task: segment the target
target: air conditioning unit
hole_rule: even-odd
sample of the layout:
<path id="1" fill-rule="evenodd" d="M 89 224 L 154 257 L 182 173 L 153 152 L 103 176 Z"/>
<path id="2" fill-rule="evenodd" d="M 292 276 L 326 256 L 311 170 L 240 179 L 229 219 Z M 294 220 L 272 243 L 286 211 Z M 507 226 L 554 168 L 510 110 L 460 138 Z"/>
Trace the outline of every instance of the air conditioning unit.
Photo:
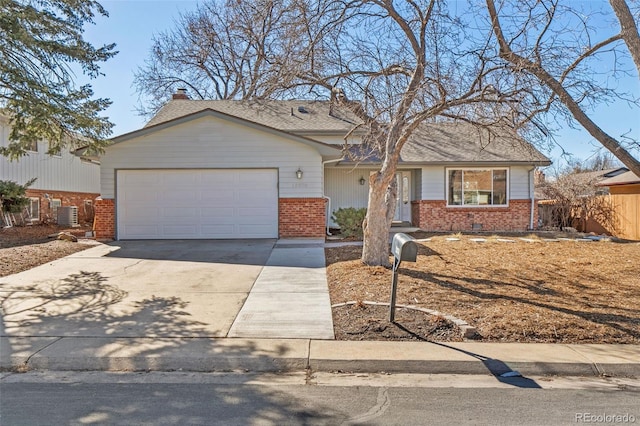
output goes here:
<path id="1" fill-rule="evenodd" d="M 79 227 L 78 218 L 78 208 L 75 206 L 62 206 L 57 208 L 57 221 L 58 225 L 75 227 Z"/>

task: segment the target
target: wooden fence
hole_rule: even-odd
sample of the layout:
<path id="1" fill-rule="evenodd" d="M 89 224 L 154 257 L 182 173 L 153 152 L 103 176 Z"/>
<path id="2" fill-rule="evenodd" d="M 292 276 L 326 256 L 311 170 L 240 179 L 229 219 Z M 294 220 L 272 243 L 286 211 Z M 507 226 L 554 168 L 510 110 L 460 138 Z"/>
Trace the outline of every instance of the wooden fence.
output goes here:
<path id="1" fill-rule="evenodd" d="M 617 218 L 617 228 L 616 236 L 627 239 L 636 240 L 640 240 L 640 185 L 623 185 L 625 186 L 613 187 L 610 188 L 610 196 Z"/>
<path id="2" fill-rule="evenodd" d="M 626 185 L 611 188 L 610 195 L 606 195 L 596 198 L 594 202 L 606 202 L 605 206 L 610 206 L 591 210 L 592 213 L 599 210 L 599 215 L 591 216 L 583 220 L 579 219 L 580 214 L 572 210 L 571 221 L 563 224 L 561 220 L 567 214 L 557 210 L 563 208 L 552 200 L 545 200 L 538 203 L 539 225 L 557 227 L 562 226 L 571 226 L 582 232 L 593 232 L 597 234 L 611 234 L 620 238 L 632 240 L 640 240 L 640 185 Z"/>

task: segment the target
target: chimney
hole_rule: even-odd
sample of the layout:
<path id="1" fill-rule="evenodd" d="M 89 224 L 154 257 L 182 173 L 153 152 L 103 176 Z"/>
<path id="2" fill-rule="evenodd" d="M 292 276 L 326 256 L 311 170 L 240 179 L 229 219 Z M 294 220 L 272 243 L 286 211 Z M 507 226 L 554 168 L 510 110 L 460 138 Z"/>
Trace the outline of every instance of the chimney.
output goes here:
<path id="1" fill-rule="evenodd" d="M 174 94 L 172 95 L 172 99 L 175 100 L 186 100 L 190 99 L 188 95 L 187 94 L 187 89 L 185 88 L 178 88 Z"/>

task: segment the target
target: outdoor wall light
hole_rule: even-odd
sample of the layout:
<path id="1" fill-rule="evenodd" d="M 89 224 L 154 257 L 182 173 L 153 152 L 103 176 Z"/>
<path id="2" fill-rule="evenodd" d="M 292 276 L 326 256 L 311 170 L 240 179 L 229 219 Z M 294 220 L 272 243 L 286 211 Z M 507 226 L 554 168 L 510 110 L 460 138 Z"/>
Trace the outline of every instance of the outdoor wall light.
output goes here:
<path id="1" fill-rule="evenodd" d="M 361 177 L 359 180 L 359 184 L 361 185 L 365 185 L 366 181 L 364 177 Z"/>
<path id="2" fill-rule="evenodd" d="M 303 171 L 299 168 L 298 169 L 296 172 L 295 171 L 297 179 L 302 179 L 303 175 Z"/>

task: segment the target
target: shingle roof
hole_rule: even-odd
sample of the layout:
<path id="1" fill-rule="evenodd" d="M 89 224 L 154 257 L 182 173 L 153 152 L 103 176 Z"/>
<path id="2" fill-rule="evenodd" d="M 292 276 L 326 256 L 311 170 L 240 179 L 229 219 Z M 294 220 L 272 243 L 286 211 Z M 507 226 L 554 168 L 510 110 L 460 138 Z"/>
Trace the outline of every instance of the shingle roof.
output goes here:
<path id="1" fill-rule="evenodd" d="M 529 162 L 550 164 L 550 160 L 531 145 L 509 129 L 493 127 L 490 133 L 487 129 L 463 122 L 454 123 L 424 123 L 414 132 L 402 151 L 401 156 L 403 162 L 441 162 L 445 163 L 456 162 Z"/>
<path id="2" fill-rule="evenodd" d="M 492 128 L 491 135 L 488 130 L 467 123 L 461 122 L 449 123 L 423 123 L 412 135 L 403 148 L 401 154 L 401 162 L 406 163 L 513 163 L 517 162 L 544 165 L 550 164 L 550 160 L 527 142 L 508 129 L 502 129 Z M 366 157 L 366 162 L 379 162 L 380 158 L 373 154 L 362 153 L 360 147 L 353 145 L 350 150 L 358 157 Z"/>
<path id="3" fill-rule="evenodd" d="M 623 166 L 618 168 L 614 168 L 569 174 L 562 176 L 563 185 L 578 186 L 589 186 L 593 185 L 600 186 L 603 181 L 618 175 L 623 174 L 629 170 Z"/>
<path id="4" fill-rule="evenodd" d="M 329 101 L 310 101 L 306 100 L 284 101 L 279 100 L 259 101 L 207 100 L 171 100 L 161 108 L 158 112 L 145 126 L 146 128 L 209 109 L 283 131 L 299 134 L 329 132 L 346 133 L 361 121 L 351 113 L 331 105 Z"/>
<path id="5" fill-rule="evenodd" d="M 145 128 L 157 125 L 206 110 L 212 110 L 248 121 L 300 136 L 327 133 L 343 135 L 354 128 L 361 121 L 350 111 L 332 106 L 329 101 L 287 100 L 242 101 L 226 100 L 189 100 L 175 99 L 170 101 L 146 124 Z M 401 161 L 405 163 L 417 163 L 510 162 L 531 163 L 543 165 L 551 164 L 550 160 L 512 131 L 493 128 L 491 132 L 463 122 L 454 123 L 423 123 L 413 134 L 402 150 Z M 379 162 L 378 158 L 371 156 L 368 161 Z"/>
<path id="6" fill-rule="evenodd" d="M 597 184 L 599 186 L 609 186 L 629 184 L 640 184 L 640 178 L 631 171 L 627 171 L 627 172 L 617 175 L 608 179 L 603 180 Z"/>
<path id="7" fill-rule="evenodd" d="M 576 173 L 569 175 L 571 178 L 581 182 L 582 183 L 593 183 L 625 173 L 629 169 L 622 167 L 617 168 L 611 168 L 607 169 Z"/>

